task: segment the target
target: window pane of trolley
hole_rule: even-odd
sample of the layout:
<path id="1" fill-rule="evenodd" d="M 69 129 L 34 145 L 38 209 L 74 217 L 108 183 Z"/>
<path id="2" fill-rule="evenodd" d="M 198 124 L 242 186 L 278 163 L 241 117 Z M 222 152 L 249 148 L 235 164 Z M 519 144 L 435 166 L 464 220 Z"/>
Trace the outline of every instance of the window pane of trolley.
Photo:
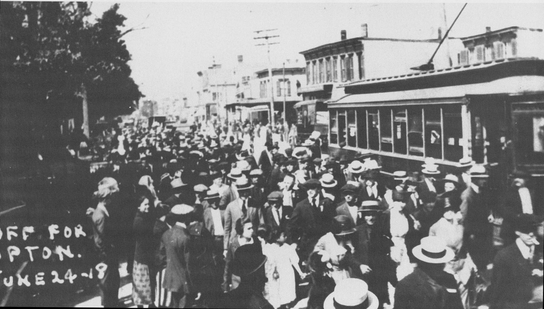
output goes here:
<path id="1" fill-rule="evenodd" d="M 463 156 L 462 139 L 462 134 L 461 105 L 454 105 L 452 106 L 445 106 L 442 108 L 443 112 L 444 136 L 444 150 L 445 160 L 456 162 L 460 160 Z"/>
<path id="2" fill-rule="evenodd" d="M 426 107 L 424 111 L 425 131 L 425 153 L 427 157 L 432 157 L 438 159 L 442 159 L 442 144 L 443 140 L 442 135 L 441 110 L 440 107 Z"/>

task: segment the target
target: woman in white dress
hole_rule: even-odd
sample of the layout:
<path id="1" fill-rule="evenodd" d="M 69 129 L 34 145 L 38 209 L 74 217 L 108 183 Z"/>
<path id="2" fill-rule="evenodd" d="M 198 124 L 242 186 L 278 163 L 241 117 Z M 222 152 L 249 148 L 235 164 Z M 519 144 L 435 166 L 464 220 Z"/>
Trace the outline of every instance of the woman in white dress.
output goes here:
<path id="1" fill-rule="evenodd" d="M 299 258 L 296 252 L 296 246 L 293 244 L 285 244 L 286 236 L 284 230 L 277 229 L 271 232 L 267 243 L 263 245 L 263 254 L 267 256 L 267 261 L 265 265 L 265 272 L 268 280 L 265 286 L 264 294 L 266 298 L 274 308 L 279 308 L 288 305 L 296 299 L 296 289 L 295 274 L 295 269 L 301 278 L 305 278 L 306 275 L 302 272 L 299 266 Z"/>

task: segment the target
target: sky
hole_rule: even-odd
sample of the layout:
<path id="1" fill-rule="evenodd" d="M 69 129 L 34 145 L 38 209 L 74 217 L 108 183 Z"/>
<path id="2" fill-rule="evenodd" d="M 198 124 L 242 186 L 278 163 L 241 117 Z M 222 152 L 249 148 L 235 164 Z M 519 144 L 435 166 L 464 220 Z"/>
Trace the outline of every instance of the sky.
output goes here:
<path id="1" fill-rule="evenodd" d="M 133 71 L 132 75 L 146 99 L 161 100 L 166 98 L 179 99 L 193 91 L 199 82 L 197 72 L 207 69 L 214 62 L 225 67 L 232 67 L 236 64 L 238 55 L 243 55 L 245 63 L 262 63 L 266 69 L 267 57 L 266 46 L 255 46 L 265 41 L 254 38 L 266 34 L 280 36 L 269 40 L 278 43 L 270 46 L 272 63 L 279 67 L 288 59 L 293 65 L 297 59 L 301 67 L 305 66 L 301 51 L 340 40 L 340 30 L 347 30 L 347 38 L 361 36 L 361 25 L 367 23 L 369 37 L 423 39 L 436 38 L 439 27 L 450 26 L 463 6 L 461 2 L 438 3 L 434 2 L 416 3 L 407 1 L 398 3 L 344 2 L 304 2 L 299 0 L 288 2 L 239 2 L 218 1 L 214 2 L 148 2 L 120 1 L 119 13 L 127 17 L 124 27 L 140 29 L 129 33 L 124 38 L 132 58 L 130 65 Z M 544 29 L 544 2 L 522 3 L 499 2 L 468 3 L 450 33 L 449 37 L 461 37 L 483 33 L 488 25 L 493 30 L 514 26 Z M 114 2 L 94 1 L 91 10 L 96 17 L 100 17 Z M 273 31 L 256 33 L 257 30 L 277 29 Z"/>

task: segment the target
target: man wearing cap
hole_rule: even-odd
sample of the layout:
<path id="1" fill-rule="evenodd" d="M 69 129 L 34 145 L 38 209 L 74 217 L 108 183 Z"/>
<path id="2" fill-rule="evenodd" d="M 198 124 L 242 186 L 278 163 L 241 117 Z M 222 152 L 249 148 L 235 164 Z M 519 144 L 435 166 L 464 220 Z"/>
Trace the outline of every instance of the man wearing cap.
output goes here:
<path id="1" fill-rule="evenodd" d="M 193 189 L 195 196 L 195 200 L 194 204 L 195 210 L 195 219 L 202 222 L 203 217 L 202 219 L 204 208 L 204 198 L 206 195 L 207 190 L 208 192 L 208 188 L 205 184 L 199 183 L 193 187 Z"/>
<path id="2" fill-rule="evenodd" d="M 454 253 L 441 239 L 433 236 L 429 236 L 422 239 L 420 244 L 412 249 L 413 254 L 417 259 L 417 266 L 412 273 L 408 275 L 397 284 L 394 297 L 395 309 L 419 309 L 428 308 L 443 309 L 447 308 L 456 309 L 462 309 L 463 307 L 457 288 L 457 284 L 453 275 L 447 273 L 443 270 L 446 263 L 454 258 Z"/>
<path id="3" fill-rule="evenodd" d="M 224 210 L 219 209 L 219 204 L 220 196 L 218 192 L 213 189 L 209 189 L 206 193 L 204 200 L 208 205 L 208 207 L 204 209 L 204 224 L 206 228 L 210 233 L 213 237 L 214 249 L 214 258 L 216 262 L 223 260 L 224 232 L 225 219 L 224 218 Z"/>
<path id="4" fill-rule="evenodd" d="M 290 221 L 288 225 L 288 234 L 290 239 L 298 244 L 299 256 L 304 262 L 308 257 L 309 253 L 313 250 L 315 244 L 320 237 L 329 232 L 336 212 L 333 202 L 328 199 L 324 199 L 320 193 L 321 189 L 321 183 L 315 179 L 311 179 L 302 184 L 302 189 L 306 191 L 307 197 L 296 204 Z"/>
<path id="5" fill-rule="evenodd" d="M 537 238 L 537 229 L 542 227 L 542 220 L 538 220 L 537 216 L 530 214 L 520 214 L 515 218 L 514 225 L 514 230 L 517 237 L 514 243 L 499 251 L 494 258 L 493 269 L 493 275 L 490 288 L 490 309 L 531 308 L 542 308 L 542 279 L 543 275 L 542 262 L 542 246 Z"/>
<path id="6" fill-rule="evenodd" d="M 192 215 L 194 208 L 185 204 L 179 204 L 172 207 L 171 213 L 175 220 L 175 224 L 162 235 L 160 249 L 162 260 L 166 260 L 166 269 L 162 287 L 172 293 L 172 302 L 171 306 L 174 308 L 184 308 L 190 302 L 189 295 L 194 292 L 190 266 L 191 259 L 190 252 L 190 236 L 188 230 L 188 226 L 192 219 Z"/>
<path id="7" fill-rule="evenodd" d="M 265 208 L 264 217 L 266 225 L 270 227 L 270 231 L 279 230 L 287 226 L 288 221 L 291 217 L 293 211 L 293 207 L 283 207 L 283 194 L 278 191 L 274 191 L 269 194 L 267 198 L 269 207 Z"/>
<path id="8" fill-rule="evenodd" d="M 263 175 L 263 171 L 259 169 L 254 169 L 250 171 L 249 176 L 250 181 L 253 186 L 251 190 L 251 195 L 257 204 L 261 205 L 265 203 L 266 201 L 266 192 L 264 186 Z"/>
<path id="9" fill-rule="evenodd" d="M 513 228 L 514 219 L 520 213 L 542 215 L 542 207 L 536 207 L 540 205 L 535 198 L 536 196 L 534 190 L 528 188 L 530 176 L 530 174 L 523 170 L 519 170 L 514 171 L 511 176 L 512 180 L 511 186 L 505 191 L 499 205 L 499 210 L 504 220 L 501 229 L 501 236 L 504 242 L 504 245 L 507 246 L 514 242 L 516 238 Z"/>

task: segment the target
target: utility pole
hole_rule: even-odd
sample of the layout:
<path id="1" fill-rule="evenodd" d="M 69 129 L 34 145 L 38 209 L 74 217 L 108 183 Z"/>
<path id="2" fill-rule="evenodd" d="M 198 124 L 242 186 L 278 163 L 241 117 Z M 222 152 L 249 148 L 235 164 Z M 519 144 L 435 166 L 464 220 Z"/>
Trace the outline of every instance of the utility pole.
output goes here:
<path id="1" fill-rule="evenodd" d="M 270 118 L 271 128 L 273 129 L 275 128 L 274 111 L 274 97 L 273 86 L 272 71 L 270 53 L 270 45 L 279 44 L 278 42 L 274 42 L 270 43 L 268 39 L 279 37 L 279 35 L 271 35 L 265 34 L 264 36 L 258 37 L 254 37 L 254 39 L 265 39 L 267 43 L 259 44 L 255 46 L 262 46 L 267 45 L 268 61 L 268 72 L 269 80 L 270 88 L 269 86 L 270 94 Z M 264 30 L 253 31 L 256 33 L 267 32 L 274 31 L 278 29 L 268 29 Z"/>

